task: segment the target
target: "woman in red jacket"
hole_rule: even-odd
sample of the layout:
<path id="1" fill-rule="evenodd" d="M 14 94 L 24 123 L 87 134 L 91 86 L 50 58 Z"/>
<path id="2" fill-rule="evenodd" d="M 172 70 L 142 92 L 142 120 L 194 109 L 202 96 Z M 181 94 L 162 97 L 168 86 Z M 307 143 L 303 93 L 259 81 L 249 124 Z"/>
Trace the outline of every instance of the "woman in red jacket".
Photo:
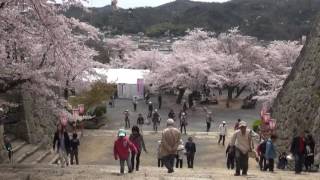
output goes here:
<path id="1" fill-rule="evenodd" d="M 120 173 L 123 174 L 124 172 L 124 165 L 125 161 L 126 161 L 128 168 L 128 172 L 130 173 L 132 172 L 132 168 L 130 158 L 129 160 L 130 155 L 130 151 L 132 154 L 136 154 L 138 152 L 136 147 L 135 146 L 129 139 L 126 135 L 126 131 L 124 129 L 120 129 L 118 133 L 118 137 L 116 141 L 114 143 L 114 156 L 115 160 L 120 160 Z"/>

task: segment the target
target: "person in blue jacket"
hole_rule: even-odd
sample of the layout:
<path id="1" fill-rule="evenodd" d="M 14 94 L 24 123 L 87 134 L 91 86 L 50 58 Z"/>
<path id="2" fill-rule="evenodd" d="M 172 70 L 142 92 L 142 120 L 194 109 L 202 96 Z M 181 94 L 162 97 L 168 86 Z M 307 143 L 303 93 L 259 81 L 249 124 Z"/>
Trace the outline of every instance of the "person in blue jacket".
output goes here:
<path id="1" fill-rule="evenodd" d="M 274 143 L 276 141 L 277 137 L 276 135 L 271 135 L 271 137 L 267 140 L 266 145 L 265 157 L 266 159 L 266 165 L 264 169 L 264 170 L 268 170 L 268 168 L 270 172 L 273 172 L 274 170 L 274 159 L 277 157 L 276 150 Z"/>

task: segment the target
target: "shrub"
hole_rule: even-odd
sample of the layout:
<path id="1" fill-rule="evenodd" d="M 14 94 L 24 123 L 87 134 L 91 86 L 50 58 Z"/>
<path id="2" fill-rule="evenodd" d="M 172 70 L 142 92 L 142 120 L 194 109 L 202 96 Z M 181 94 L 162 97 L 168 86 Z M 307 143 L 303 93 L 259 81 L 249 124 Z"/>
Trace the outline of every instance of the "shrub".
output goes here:
<path id="1" fill-rule="evenodd" d="M 99 117 L 103 116 L 106 112 L 106 106 L 104 105 L 98 105 L 100 106 L 96 106 L 94 109 L 92 114 L 90 115 L 93 115 L 97 117 Z"/>
<path id="2" fill-rule="evenodd" d="M 258 132 L 260 129 L 261 124 L 261 120 L 255 120 L 253 123 L 252 127 L 253 131 Z"/>

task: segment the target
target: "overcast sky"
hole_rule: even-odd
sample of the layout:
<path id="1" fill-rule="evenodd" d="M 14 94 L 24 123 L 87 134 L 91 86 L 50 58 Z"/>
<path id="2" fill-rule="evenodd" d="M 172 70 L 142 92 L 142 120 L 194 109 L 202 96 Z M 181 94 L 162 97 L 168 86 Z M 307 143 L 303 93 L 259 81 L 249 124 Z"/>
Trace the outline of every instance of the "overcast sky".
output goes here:
<path id="1" fill-rule="evenodd" d="M 176 1 L 174 0 L 118 0 L 118 6 L 124 8 L 144 7 L 147 6 L 158 6 L 169 2 Z M 111 0 L 89 0 L 89 7 L 103 7 L 103 6 L 111 4 Z M 192 0 L 194 1 L 213 2 L 224 2 L 229 0 Z"/>

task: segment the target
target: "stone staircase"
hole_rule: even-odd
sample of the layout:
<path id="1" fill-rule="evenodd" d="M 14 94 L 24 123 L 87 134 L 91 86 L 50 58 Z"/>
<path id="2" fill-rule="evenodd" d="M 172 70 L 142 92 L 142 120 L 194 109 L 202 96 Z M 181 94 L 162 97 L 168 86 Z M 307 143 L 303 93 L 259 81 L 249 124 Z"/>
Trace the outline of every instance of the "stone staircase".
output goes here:
<path id="1" fill-rule="evenodd" d="M 16 139 L 13 135 L 9 135 L 10 142 L 12 143 L 13 151 L 13 158 L 14 164 L 22 164 L 20 163 L 27 164 L 35 164 L 40 163 L 47 164 L 51 164 L 56 161 L 57 157 L 58 156 L 54 154 L 49 150 L 44 149 L 39 145 L 28 144 L 27 142 L 20 139 Z M 5 164 L 9 163 L 9 161 L 6 157 L 6 160 L 1 164 Z"/>
<path id="2" fill-rule="evenodd" d="M 32 165 L 28 164 L 18 164 L 16 165 L 4 165 L 0 166 L 0 180 L 4 179 L 7 180 L 26 179 L 39 180 L 68 180 L 72 179 L 81 180 L 96 180 L 100 179 L 113 180 L 186 180 L 229 180 L 238 179 L 242 180 L 246 179 L 255 180 L 319 180 L 320 174 L 318 173 L 304 173 L 301 175 L 296 175 L 292 172 L 285 171 L 281 171 L 273 173 L 250 170 L 248 176 L 237 177 L 233 176 L 234 171 L 230 171 L 226 169 L 218 168 L 213 168 L 177 169 L 174 173 L 170 174 L 167 173 L 165 168 L 149 167 L 141 167 L 140 171 L 131 174 L 119 175 L 119 166 L 90 165 L 82 165 L 70 166 L 65 168 L 61 168 L 55 165 L 37 164 Z"/>
<path id="3" fill-rule="evenodd" d="M 234 177 L 234 170 L 229 170 L 220 167 L 203 165 L 203 162 L 198 166 L 193 169 L 184 168 L 180 169 L 175 169 L 175 173 L 168 174 L 165 168 L 159 168 L 152 165 L 141 165 L 140 171 L 130 174 L 120 175 L 118 163 L 112 160 L 115 164 L 111 165 L 85 165 L 85 163 L 80 165 L 75 165 L 64 168 L 62 168 L 56 164 L 57 156 L 49 151 L 41 149 L 40 147 L 28 144 L 25 142 L 18 139 L 12 139 L 12 143 L 14 148 L 15 162 L 14 164 L 0 164 L 0 180 L 74 180 L 72 179 L 79 180 L 235 180 L 233 179 L 268 180 L 320 180 L 320 173 L 304 173 L 301 175 L 296 175 L 291 171 L 277 171 L 274 173 L 262 172 L 251 166 L 248 173 L 248 176 Z M 95 138 L 112 139 L 117 133 L 117 131 L 95 130 L 90 130 L 84 131 L 84 139 L 90 137 Z M 209 133 L 203 132 L 191 132 L 187 135 L 191 135 L 199 139 L 216 138 L 217 133 L 213 132 Z M 149 131 L 145 131 L 142 133 L 146 136 L 152 137 L 151 140 L 153 140 L 155 135 L 156 137 L 162 134 Z M 144 158 L 148 155 L 144 154 Z M 215 158 L 214 161 L 219 160 Z"/>

